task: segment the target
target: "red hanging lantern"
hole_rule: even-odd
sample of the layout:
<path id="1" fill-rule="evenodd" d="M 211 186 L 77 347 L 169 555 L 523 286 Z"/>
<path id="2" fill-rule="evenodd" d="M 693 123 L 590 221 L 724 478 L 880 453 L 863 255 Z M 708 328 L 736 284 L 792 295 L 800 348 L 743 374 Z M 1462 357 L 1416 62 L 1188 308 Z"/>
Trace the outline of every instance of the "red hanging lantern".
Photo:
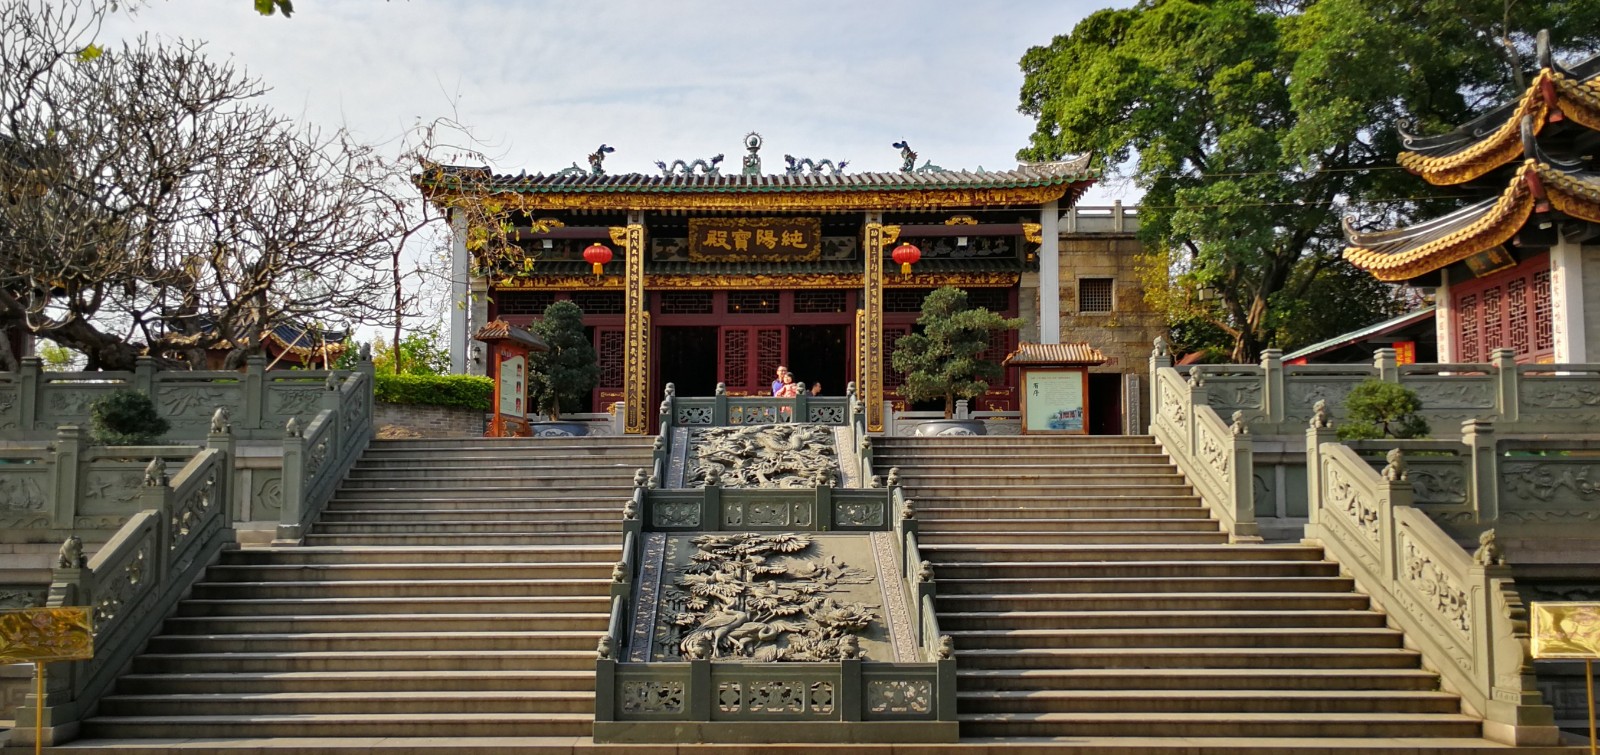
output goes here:
<path id="1" fill-rule="evenodd" d="M 902 243 L 892 250 L 892 260 L 901 265 L 901 274 L 906 275 L 910 274 L 911 265 L 920 260 L 921 250 L 916 246 L 909 243 Z"/>
<path id="2" fill-rule="evenodd" d="M 595 276 L 601 275 L 603 265 L 611 261 L 613 257 L 613 252 L 609 247 L 597 242 L 586 247 L 582 253 L 583 258 L 592 264 Z"/>

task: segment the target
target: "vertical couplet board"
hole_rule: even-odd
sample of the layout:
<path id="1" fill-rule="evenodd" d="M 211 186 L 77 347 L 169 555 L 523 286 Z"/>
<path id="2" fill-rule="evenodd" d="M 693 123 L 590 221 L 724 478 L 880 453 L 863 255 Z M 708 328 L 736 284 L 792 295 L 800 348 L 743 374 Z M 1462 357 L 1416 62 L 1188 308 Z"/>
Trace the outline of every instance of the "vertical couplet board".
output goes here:
<path id="1" fill-rule="evenodd" d="M 1033 368 L 1022 368 L 1023 384 L 1023 398 L 1022 402 L 1023 432 L 1027 434 L 1049 433 L 1056 434 L 1087 434 L 1089 425 L 1088 420 L 1087 370 L 1083 368 Z"/>

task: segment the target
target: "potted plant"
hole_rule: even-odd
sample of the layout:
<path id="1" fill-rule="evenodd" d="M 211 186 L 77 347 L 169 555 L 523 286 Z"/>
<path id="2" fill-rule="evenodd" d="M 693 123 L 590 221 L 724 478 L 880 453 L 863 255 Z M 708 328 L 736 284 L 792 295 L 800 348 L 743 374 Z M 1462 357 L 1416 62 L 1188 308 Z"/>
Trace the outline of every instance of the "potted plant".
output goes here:
<path id="1" fill-rule="evenodd" d="M 971 399 L 987 392 L 990 382 L 1002 376 L 1002 366 L 983 357 L 995 332 L 1021 327 L 1020 318 L 1007 318 L 981 307 L 970 307 L 966 291 L 948 286 L 933 290 L 924 300 L 915 332 L 897 339 L 891 363 L 905 378 L 898 392 L 909 401 L 944 399 L 944 422 L 924 423 L 915 434 L 984 434 L 982 421 L 953 420 L 956 399 Z"/>
<path id="2" fill-rule="evenodd" d="M 535 423 L 534 435 L 587 435 L 587 426 L 581 423 L 561 422 L 562 411 L 574 412 L 586 404 L 599 379 L 599 370 L 595 352 L 584 328 L 582 309 L 570 301 L 557 301 L 547 307 L 541 320 L 532 324 L 528 330 L 544 339 L 549 347 L 549 351 L 532 353 L 529 357 L 529 406 L 548 417 L 549 423 Z"/>

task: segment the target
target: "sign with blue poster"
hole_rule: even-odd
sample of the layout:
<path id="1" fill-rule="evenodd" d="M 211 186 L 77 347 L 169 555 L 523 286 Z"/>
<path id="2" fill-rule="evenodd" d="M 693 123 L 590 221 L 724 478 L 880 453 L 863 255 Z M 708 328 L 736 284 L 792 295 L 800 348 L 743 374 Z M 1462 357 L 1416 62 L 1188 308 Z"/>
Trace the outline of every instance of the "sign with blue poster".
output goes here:
<path id="1" fill-rule="evenodd" d="M 1086 434 L 1088 425 L 1087 410 L 1087 371 L 1083 369 L 1034 369 L 1023 369 L 1023 433 L 1038 433 Z"/>

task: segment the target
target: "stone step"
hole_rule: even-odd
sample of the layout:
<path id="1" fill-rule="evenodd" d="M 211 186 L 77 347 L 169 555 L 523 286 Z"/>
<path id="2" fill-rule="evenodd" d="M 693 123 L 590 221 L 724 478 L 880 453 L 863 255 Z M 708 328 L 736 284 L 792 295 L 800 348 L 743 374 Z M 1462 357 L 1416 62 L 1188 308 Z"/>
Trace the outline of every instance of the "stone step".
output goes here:
<path id="1" fill-rule="evenodd" d="M 412 580 L 361 580 L 270 582 L 199 582 L 193 588 L 192 598 L 239 600 L 283 598 L 301 599 L 343 598 L 472 597 L 483 599 L 500 597 L 600 595 L 609 593 L 610 578 L 547 578 L 543 579 L 434 580 L 420 582 Z"/>
<path id="2" fill-rule="evenodd" d="M 385 631 L 380 632 L 250 633 L 207 635 L 157 635 L 149 641 L 148 652 L 156 654 L 237 652 L 242 653 L 374 652 L 383 651 L 442 651 L 593 650 L 603 630 L 603 626 L 595 630 L 573 631 L 530 631 L 508 632 L 471 631 L 446 633 L 425 631 L 419 632 Z"/>
<path id="3" fill-rule="evenodd" d="M 1239 576 L 1235 577 L 1192 577 L 1170 576 L 1158 578 L 1070 577 L 956 579 L 941 576 L 935 564 L 935 574 L 939 596 L 1014 594 L 1069 594 L 1120 595 L 1132 602 L 1138 594 L 1158 596 L 1142 602 L 1157 603 L 1174 593 L 1202 594 L 1221 593 L 1347 593 L 1353 590 L 1354 582 L 1351 578 L 1318 576 L 1306 577 Z"/>
<path id="4" fill-rule="evenodd" d="M 579 671 L 502 671 L 488 670 L 466 671 L 358 671 L 336 672 L 146 674 L 129 674 L 118 679 L 118 694 L 207 694 L 221 692 L 261 693 L 323 693 L 356 692 L 370 694 L 374 689 L 389 692 L 453 691 L 569 691 L 594 692 L 594 673 L 591 669 Z"/>
<path id="5" fill-rule="evenodd" d="M 397 615 L 437 613 L 513 613 L 524 614 L 609 612 L 611 600 L 605 592 L 596 591 L 588 593 L 571 595 L 502 596 L 486 601 L 479 595 L 411 597 L 379 597 L 313 598 L 302 596 L 274 599 L 189 599 L 180 604 L 177 610 L 178 616 L 235 617 L 265 616 L 393 614 Z"/>
<path id="6" fill-rule="evenodd" d="M 1322 650 L 1353 648 L 1400 648 L 1403 638 L 1400 632 L 1383 627 L 1369 628 L 1245 627 L 1204 628 L 1190 627 L 1166 628 L 1139 627 L 1135 628 L 1047 629 L 960 630 L 947 631 L 959 649 L 1016 649 L 1037 650 L 1057 648 L 1079 650 L 1105 649 L 1129 651 L 1139 649 L 1243 649 L 1310 648 Z"/>
<path id="7" fill-rule="evenodd" d="M 1164 578 L 1178 576 L 1197 578 L 1248 577 L 1338 577 L 1338 565 L 1331 562 L 1305 561 L 1175 561 L 1085 562 L 1056 563 L 1048 562 L 1022 562 L 940 561 L 935 571 L 937 579 L 1028 578 Z"/>
<path id="8" fill-rule="evenodd" d="M 1352 673 L 1363 673 L 1368 668 L 1416 669 L 1421 656 L 1414 651 L 1396 648 L 1309 648 L 1305 647 L 1185 648 L 1076 648 L 968 649 L 956 644 L 958 667 L 965 669 L 1182 669 L 1259 669 L 1276 670 L 1310 668 L 1348 670 Z"/>
<path id="9" fill-rule="evenodd" d="M 1223 715 L 1212 713 L 1020 713 L 992 714 L 961 715 L 962 735 L 1008 737 L 1145 736 L 1155 731 L 1164 736 L 1249 738 L 1272 737 L 1337 738 L 1346 737 L 1464 738 L 1482 736 L 1481 720 L 1461 714 L 1364 713 L 1234 713 Z"/>
<path id="10" fill-rule="evenodd" d="M 464 498 L 443 498 L 435 495 L 436 491 L 425 491 L 426 495 L 397 496 L 359 495 L 349 496 L 341 493 L 329 502 L 325 510 L 331 513 L 354 511 L 391 512 L 476 510 L 509 511 L 579 511 L 596 508 L 619 511 L 632 494 L 631 485 L 626 492 L 603 496 L 588 495 L 578 490 L 564 494 L 557 490 L 549 495 L 521 497 L 505 495 L 479 496 L 470 493 Z"/>
<path id="11" fill-rule="evenodd" d="M 653 442 L 655 436 L 629 435 L 593 435 L 577 437 L 532 437 L 498 438 L 477 437 L 461 438 L 416 438 L 375 440 L 371 442 L 369 453 L 376 451 L 424 449 L 428 450 L 475 449 L 490 449 L 498 451 L 509 449 L 564 449 L 581 451 L 613 447 L 633 447 L 648 449 Z"/>
<path id="12" fill-rule="evenodd" d="M 1063 494 L 1070 494 L 1076 497 L 1089 497 L 1103 499 L 1121 496 L 1135 497 L 1139 496 L 1156 497 L 1167 500 L 1194 496 L 1191 486 L 1183 483 L 1159 484 L 1129 483 L 1115 484 L 1086 483 L 1075 479 L 1054 485 L 1008 484 L 1004 487 L 1006 495 L 1026 499 L 1041 499 Z M 966 485 L 928 484 L 902 480 L 901 486 L 907 496 L 917 498 L 947 498 L 962 500 L 969 496 L 976 497 L 992 496 L 997 488 L 993 483 L 986 485 L 976 482 Z"/>
<path id="13" fill-rule="evenodd" d="M 981 536 L 989 532 L 1008 533 L 1024 531 L 1037 535 L 1042 534 L 1096 532 L 1130 532 L 1149 533 L 1158 538 L 1168 533 L 1221 532 L 1218 522 L 1204 517 L 1204 511 L 1194 511 L 1190 517 L 1077 517 L 1055 518 L 1038 517 L 976 518 L 938 518 L 927 521 L 920 529 L 921 536 Z"/>
<path id="14" fill-rule="evenodd" d="M 403 521 L 367 520 L 345 521 L 323 521 L 317 524 L 310 535 L 317 537 L 399 535 L 415 534 L 424 536 L 485 534 L 506 537 L 525 535 L 581 540 L 591 534 L 614 537 L 620 542 L 621 515 L 612 518 L 571 520 L 558 523 L 531 521 L 472 521 L 457 519 L 431 519 Z M 607 542 L 602 539 L 588 542 Z"/>
<path id="15" fill-rule="evenodd" d="M 1148 486 L 1158 490 L 1165 486 L 1186 486 L 1183 476 L 1175 471 L 1149 470 L 1116 470 L 1102 465 L 1093 471 L 1056 471 L 1043 467 L 1026 472 L 1011 470 L 976 470 L 970 473 L 925 473 L 910 477 L 902 475 L 900 483 L 903 488 L 923 490 L 945 487 L 951 488 L 974 487 L 993 490 L 997 473 L 1004 472 L 1006 492 L 1026 490 L 1041 484 L 1061 486 L 1069 485 L 1096 488 L 1111 486 Z"/>
<path id="16" fill-rule="evenodd" d="M 230 565 L 363 564 L 454 564 L 568 562 L 613 562 L 618 558 L 619 548 L 606 544 L 542 544 L 538 545 L 450 547 L 437 546 L 387 547 L 353 546 L 303 546 L 282 548 L 241 549 L 222 552 L 222 563 Z"/>
<path id="17" fill-rule="evenodd" d="M 441 533 L 375 534 L 318 534 L 315 530 L 305 537 L 306 544 L 317 546 L 339 545 L 356 546 L 399 545 L 458 545 L 464 547 L 479 545 L 511 545 L 524 544 L 534 541 L 550 541 L 566 544 L 614 544 L 620 548 L 622 540 L 619 526 L 608 532 L 557 534 L 536 532 L 502 533 L 495 534 Z"/>
<path id="18" fill-rule="evenodd" d="M 1080 507 L 1034 506 L 1023 508 L 987 508 L 983 509 L 925 506 L 921 499 L 915 499 L 917 517 L 924 522 L 922 529 L 927 530 L 948 526 L 959 527 L 959 522 L 974 521 L 973 517 L 983 517 L 979 521 L 1004 519 L 1009 520 L 1060 519 L 1206 519 L 1209 512 L 1197 506 L 1182 506 L 1112 507 L 1085 505 Z M 1099 503 L 1099 501 L 1089 501 L 1085 504 Z M 947 525 L 947 521 L 958 523 Z"/>
<path id="19" fill-rule="evenodd" d="M 389 489 L 424 491 L 443 489 L 452 489 L 479 492 L 502 489 L 547 488 L 593 491 L 597 488 L 623 488 L 623 478 L 597 480 L 592 486 L 589 478 L 582 475 L 563 477 L 528 475 L 500 475 L 488 474 L 476 475 L 458 472 L 403 479 L 388 476 L 380 477 L 346 478 L 339 488 L 341 497 L 347 492 Z M 631 472 L 625 487 L 631 491 Z"/>
<path id="20" fill-rule="evenodd" d="M 1373 611 L 1355 610 L 1333 611 L 1206 611 L 1154 610 L 1126 610 L 1122 611 L 1052 611 L 962 612 L 940 613 L 939 620 L 941 629 L 948 632 L 1065 629 L 1148 629 L 1152 630 L 1246 628 L 1250 629 L 1307 628 L 1380 628 L 1386 626 L 1384 616 Z"/>
<path id="21" fill-rule="evenodd" d="M 1204 509 L 1200 498 L 1192 495 L 1124 495 L 1108 496 L 1075 494 L 1069 488 L 1055 493 L 1027 496 L 995 496 L 993 490 L 981 491 L 974 489 L 974 495 L 924 494 L 906 493 L 917 502 L 919 511 L 924 507 L 952 510 L 970 510 L 974 516 L 985 516 L 993 510 L 1019 510 L 1063 508 L 1162 508 L 1175 507 Z"/>
<path id="22" fill-rule="evenodd" d="M 618 505 L 632 497 L 634 488 L 631 482 L 626 485 L 587 485 L 492 487 L 441 483 L 425 486 L 399 486 L 388 484 L 355 487 L 343 486 L 337 490 L 332 502 L 383 500 L 415 503 L 454 500 L 480 505 L 480 501 L 511 499 L 533 503 L 547 499 L 576 500 L 587 502 L 617 501 Z"/>
<path id="23" fill-rule="evenodd" d="M 341 715 L 303 714 L 218 716 L 96 717 L 84 721 L 83 732 L 87 738 L 118 738 L 125 739 L 241 737 L 273 738 L 372 737 L 509 737 L 542 736 L 587 737 L 592 729 L 592 713 L 460 713 L 456 714 L 359 714 Z"/>
<path id="24" fill-rule="evenodd" d="M 1159 544 L 1141 543 L 1115 545 L 1093 544 L 1063 544 L 1020 546 L 995 538 L 983 543 L 921 545 L 922 553 L 936 565 L 945 561 L 973 561 L 988 557 L 1000 561 L 1042 561 L 1065 562 L 1100 561 L 1136 561 L 1152 559 L 1190 561 L 1260 561 L 1293 560 L 1323 561 L 1323 554 L 1319 548 L 1289 545 L 1270 545 L 1260 546 Z"/>
<path id="25" fill-rule="evenodd" d="M 1147 447 L 1159 447 L 1152 435 L 1087 436 L 1061 436 L 1013 435 L 1009 436 L 887 436 L 874 439 L 875 445 L 888 449 L 911 449 L 968 448 L 976 450 L 1049 447 L 1054 448 L 1104 447 L 1110 445 L 1135 445 Z"/>
<path id="26" fill-rule="evenodd" d="M 964 692 L 982 690 L 1059 690 L 1110 691 L 1133 690 L 1147 692 L 1177 690 L 1296 690 L 1319 691 L 1346 690 L 1401 690 L 1434 691 L 1439 689 L 1439 678 L 1430 672 L 1414 668 L 1363 668 L 1358 675 L 1342 668 L 1322 669 L 1191 668 L 1135 669 L 1131 668 L 1041 669 L 980 669 L 958 668 L 958 686 Z"/>
<path id="27" fill-rule="evenodd" d="M 1145 544 L 1153 541 L 1174 544 L 1225 544 L 1229 536 L 1219 529 L 1192 532 L 1174 531 L 1158 531 L 1148 528 L 1126 531 L 1087 527 L 1072 531 L 1039 531 L 997 530 L 981 532 L 951 532 L 925 531 L 918 534 L 920 542 L 932 546 L 950 544 L 975 545 L 990 545 L 997 539 L 1013 544 L 1047 544 L 1051 545 L 1072 544 L 1095 545 L 1122 544 Z"/>
<path id="28" fill-rule="evenodd" d="M 167 693 L 141 696 L 111 695 L 101 699 L 98 715 L 104 717 L 243 716 L 400 714 L 423 715 L 481 713 L 502 713 L 593 714 L 594 696 L 591 691 L 416 691 L 408 692 L 375 688 L 366 691 L 301 693 L 289 692 L 245 693 Z"/>
<path id="29" fill-rule="evenodd" d="M 1016 462 L 999 465 L 975 465 L 969 460 L 941 464 L 889 465 L 900 470 L 900 482 L 924 483 L 929 480 L 973 481 L 981 484 L 1002 476 L 1008 481 L 1044 478 L 1089 478 L 1099 475 L 1170 477 L 1181 475 L 1173 464 L 1160 462 L 1133 463 L 1109 459 L 1085 458 L 1066 460 L 1042 460 L 1038 463 L 1025 464 Z"/>
<path id="30" fill-rule="evenodd" d="M 396 461 L 379 464 L 359 463 L 353 465 L 345 481 L 376 479 L 412 481 L 421 478 L 462 478 L 486 481 L 491 480 L 526 480 L 530 481 L 561 480 L 570 482 L 588 480 L 613 484 L 630 484 L 636 471 L 643 467 L 619 463 L 576 465 L 569 460 L 552 459 L 549 466 L 521 464 L 450 464 L 439 461 Z"/>
<path id="31" fill-rule="evenodd" d="M 566 509 L 510 507 L 505 508 L 413 509 L 405 510 L 343 507 L 324 511 L 321 524 L 356 522 L 535 522 L 554 525 L 575 521 L 604 521 L 620 525 L 623 505 L 615 504 L 610 506 Z"/>
<path id="32" fill-rule="evenodd" d="M 583 650 L 485 650 L 467 651 L 423 650 L 397 651 L 311 651 L 281 652 L 147 653 L 134 657 L 133 673 L 154 674 L 191 673 L 294 673 L 359 671 L 393 673 L 397 671 L 432 671 L 455 672 L 484 671 L 534 671 L 553 670 L 593 672 L 596 640 Z"/>
<path id="33" fill-rule="evenodd" d="M 1060 452 L 1044 450 L 1034 453 L 1017 453 L 985 462 L 980 467 L 986 469 L 1007 469 L 1015 464 L 1032 465 L 1043 464 L 1120 466 L 1150 464 L 1168 466 L 1172 464 L 1170 457 L 1154 448 L 1132 448 L 1122 451 L 1108 452 L 1097 448 L 1094 452 Z M 973 455 L 954 449 L 948 451 L 908 453 L 896 450 L 878 450 L 874 452 L 874 465 L 880 472 L 885 473 L 892 467 L 899 467 L 902 475 L 913 474 L 923 469 L 945 467 L 974 468 Z"/>
<path id="34" fill-rule="evenodd" d="M 526 563 L 387 563 L 383 564 L 349 563 L 258 565 L 217 565 L 208 570 L 206 577 L 207 582 L 279 582 L 352 580 L 415 581 L 562 578 L 609 578 L 612 564 L 601 561 L 573 562 L 551 561 Z"/>
<path id="35" fill-rule="evenodd" d="M 378 465 L 396 463 L 435 463 L 490 466 L 512 466 L 520 464 L 540 464 L 563 463 L 586 465 L 617 465 L 636 464 L 647 467 L 653 458 L 652 448 L 646 447 L 627 447 L 549 449 L 537 448 L 496 450 L 483 448 L 437 449 L 433 450 L 381 448 L 371 449 L 360 457 L 358 464 Z"/>
<path id="36" fill-rule="evenodd" d="M 268 616 L 181 616 L 167 619 L 162 632 L 167 635 L 226 635 L 260 633 L 303 633 L 307 635 L 346 632 L 433 632 L 446 633 L 475 632 L 550 631 L 604 633 L 608 618 L 607 613 L 550 613 L 538 614 L 519 613 L 515 614 L 468 613 L 456 614 L 385 614 L 325 615 L 311 614 Z"/>
<path id="37" fill-rule="evenodd" d="M 1226 611 L 1368 610 L 1371 603 L 1366 596 L 1348 592 L 1304 593 L 1225 592 L 1100 594 L 1096 593 L 1032 593 L 954 595 L 942 592 L 935 597 L 939 614 L 984 612 L 1054 611 L 1117 612 L 1131 610 L 1140 605 L 1153 605 L 1162 610 Z"/>
<path id="38" fill-rule="evenodd" d="M 1038 690 L 961 692 L 958 696 L 959 711 L 970 714 L 1019 713 L 1294 713 L 1313 715 L 1333 713 L 1374 713 L 1457 714 L 1461 712 L 1459 697 L 1438 691 L 1279 690 L 1208 690 L 1170 691 L 1154 696 L 1148 690 Z"/>

